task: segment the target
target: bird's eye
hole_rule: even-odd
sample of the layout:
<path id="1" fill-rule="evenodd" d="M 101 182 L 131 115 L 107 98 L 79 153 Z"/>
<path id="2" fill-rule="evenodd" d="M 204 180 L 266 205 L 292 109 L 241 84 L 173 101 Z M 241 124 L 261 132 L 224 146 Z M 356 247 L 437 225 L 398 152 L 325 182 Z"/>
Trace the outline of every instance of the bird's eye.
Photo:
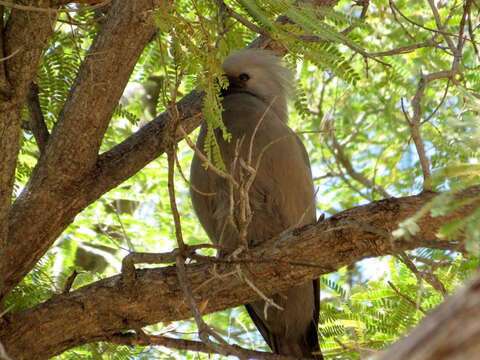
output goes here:
<path id="1" fill-rule="evenodd" d="M 249 79 L 249 75 L 245 73 L 243 73 L 239 75 L 239 80 L 244 81 L 250 80 Z"/>

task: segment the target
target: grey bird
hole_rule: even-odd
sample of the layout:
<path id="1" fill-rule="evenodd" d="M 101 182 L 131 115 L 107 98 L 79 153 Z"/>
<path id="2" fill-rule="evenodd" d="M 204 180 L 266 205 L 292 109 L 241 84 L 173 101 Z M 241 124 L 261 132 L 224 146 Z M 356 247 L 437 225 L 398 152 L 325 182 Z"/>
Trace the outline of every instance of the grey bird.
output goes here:
<path id="1" fill-rule="evenodd" d="M 264 50 L 247 49 L 235 52 L 226 59 L 222 66 L 230 84 L 223 92 L 223 122 L 232 137 L 230 141 L 225 141 L 219 131 L 215 132 L 221 155 L 227 169 L 238 182 L 248 173 L 240 164 L 252 159 L 248 164 L 256 169 L 254 180 L 248 191 L 248 201 L 251 217 L 246 233 L 247 247 L 253 247 L 287 230 L 315 222 L 315 192 L 307 153 L 298 136 L 287 126 L 288 117 L 286 100 L 291 77 L 289 70 L 282 66 L 279 58 Z M 270 305 L 265 311 L 265 302 L 261 300 L 245 305 L 250 316 L 263 337 L 274 353 L 302 358 L 324 359 L 320 352 L 317 332 L 319 313 L 319 280 L 309 281 L 270 297 L 282 310 Z M 241 199 L 237 189 L 229 181 L 203 166 L 203 162 L 195 153 L 191 167 L 191 197 L 196 214 L 212 242 L 225 248 L 234 250 L 244 245 L 239 233 L 240 215 L 231 209 L 237 208 Z M 208 128 L 203 122 L 197 142 L 197 149 L 203 149 Z M 223 251 L 221 257 L 229 252 Z"/>

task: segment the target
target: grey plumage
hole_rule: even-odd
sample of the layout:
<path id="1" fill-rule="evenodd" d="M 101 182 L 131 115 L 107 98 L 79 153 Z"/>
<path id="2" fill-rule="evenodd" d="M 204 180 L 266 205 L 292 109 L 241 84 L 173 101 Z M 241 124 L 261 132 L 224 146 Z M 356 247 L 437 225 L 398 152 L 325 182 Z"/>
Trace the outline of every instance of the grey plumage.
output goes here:
<path id="1" fill-rule="evenodd" d="M 240 179 L 241 167 L 237 164 L 233 169 L 237 140 L 244 139 L 238 153 L 246 161 L 249 155 L 252 140 L 252 165 L 261 157 L 255 178 L 249 192 L 249 203 L 252 213 L 252 218 L 247 230 L 246 239 L 250 248 L 288 229 L 315 222 L 315 197 L 308 156 L 302 143 L 293 131 L 286 125 L 288 120 L 286 98 L 290 81 L 290 73 L 275 56 L 263 50 L 242 50 L 233 54 L 224 61 L 223 68 L 228 77 L 230 86 L 223 93 L 223 121 L 232 137 L 230 142 L 225 142 L 220 134 L 216 134 L 222 156 L 227 168 L 236 179 Z M 321 354 L 314 356 L 311 352 L 319 352 L 317 332 L 319 309 L 319 282 L 315 279 L 273 296 L 274 302 L 282 307 L 283 311 L 269 306 L 266 318 L 264 312 L 265 301 L 257 301 L 246 305 L 247 310 L 263 337 L 275 353 L 294 356 L 321 359 Z M 191 167 L 191 196 L 195 211 L 212 242 L 234 250 L 242 245 L 239 240 L 238 227 L 239 218 L 234 216 L 233 223 L 229 218 L 232 197 L 236 206 L 240 196 L 234 192 L 233 198 L 228 181 L 204 168 L 200 159 L 195 155 Z M 203 123 L 196 146 L 203 150 L 207 127 Z M 215 193 L 210 196 L 201 193 Z"/>

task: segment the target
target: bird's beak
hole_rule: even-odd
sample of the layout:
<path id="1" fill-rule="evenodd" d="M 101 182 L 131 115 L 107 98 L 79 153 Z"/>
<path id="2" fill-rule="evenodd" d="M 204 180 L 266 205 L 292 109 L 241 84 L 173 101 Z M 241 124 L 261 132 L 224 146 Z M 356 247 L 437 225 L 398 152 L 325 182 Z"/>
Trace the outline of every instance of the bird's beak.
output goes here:
<path id="1" fill-rule="evenodd" d="M 237 91 L 244 88 L 245 84 L 234 77 L 226 76 L 226 77 L 228 81 L 228 87 L 221 90 L 221 96 L 224 97 L 227 95 Z"/>
<path id="2" fill-rule="evenodd" d="M 244 82 L 240 81 L 235 77 L 233 77 L 227 76 L 227 77 L 229 84 L 229 88 L 234 89 L 243 89 L 245 85 Z"/>

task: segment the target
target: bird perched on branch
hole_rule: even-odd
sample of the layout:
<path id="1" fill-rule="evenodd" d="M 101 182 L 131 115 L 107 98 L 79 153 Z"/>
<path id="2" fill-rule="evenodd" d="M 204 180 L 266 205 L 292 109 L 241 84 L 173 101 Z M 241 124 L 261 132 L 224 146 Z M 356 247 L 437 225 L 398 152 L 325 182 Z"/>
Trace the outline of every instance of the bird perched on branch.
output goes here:
<path id="1" fill-rule="evenodd" d="M 222 66 L 228 78 L 229 86 L 223 90 L 223 121 L 232 138 L 225 142 L 219 131 L 215 133 L 222 158 L 230 177 L 220 172 L 205 168 L 200 157 L 196 153 L 191 166 L 191 197 L 196 214 L 212 242 L 232 251 L 241 247 L 253 247 L 283 232 L 315 222 L 315 196 L 308 156 L 299 138 L 287 125 L 288 118 L 286 98 L 291 81 L 290 71 L 282 66 L 279 59 L 267 51 L 250 49 L 235 52 L 225 60 Z M 319 279 L 311 280 L 270 297 L 274 304 L 266 307 L 265 301 L 260 300 L 246 305 L 246 309 L 259 331 L 274 353 L 299 357 L 321 359 L 317 333 L 319 310 Z M 197 142 L 197 149 L 203 149 L 209 125 L 203 123 Z M 228 254 L 228 250 L 223 250 L 221 256 Z"/>

